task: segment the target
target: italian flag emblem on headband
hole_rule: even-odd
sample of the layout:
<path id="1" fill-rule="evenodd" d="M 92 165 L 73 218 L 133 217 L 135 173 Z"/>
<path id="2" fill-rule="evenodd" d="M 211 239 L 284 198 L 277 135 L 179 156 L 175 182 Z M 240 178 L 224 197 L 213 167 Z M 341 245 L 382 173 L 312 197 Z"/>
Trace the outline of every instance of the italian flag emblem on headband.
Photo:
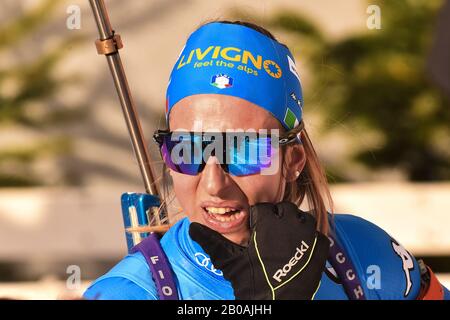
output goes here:
<path id="1" fill-rule="evenodd" d="M 232 87 L 233 83 L 233 78 L 232 78 L 225 74 L 217 74 L 212 77 L 211 82 L 212 85 L 220 89 L 222 89 Z"/>
<path id="2" fill-rule="evenodd" d="M 286 111 L 284 119 L 284 122 L 290 130 L 298 126 L 299 124 L 299 122 L 293 111 L 289 108 L 287 108 Z"/>

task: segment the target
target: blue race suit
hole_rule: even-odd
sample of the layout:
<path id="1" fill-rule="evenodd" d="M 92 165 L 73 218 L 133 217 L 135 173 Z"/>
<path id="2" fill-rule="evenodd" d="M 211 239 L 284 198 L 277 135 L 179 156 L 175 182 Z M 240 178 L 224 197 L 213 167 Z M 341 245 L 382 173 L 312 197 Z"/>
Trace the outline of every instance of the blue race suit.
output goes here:
<path id="1" fill-rule="evenodd" d="M 361 218 L 352 215 L 340 214 L 334 214 L 333 219 L 335 231 L 335 236 L 340 242 L 348 257 L 352 262 L 361 282 L 366 298 L 377 300 L 383 299 L 414 300 L 419 295 L 421 279 L 418 262 L 392 238 L 385 231 L 373 224 Z M 165 252 L 173 270 L 178 293 L 180 299 L 203 299 L 207 300 L 224 299 L 234 300 L 233 288 L 230 283 L 224 279 L 220 270 L 215 269 L 209 258 L 199 245 L 189 237 L 189 220 L 185 218 L 176 223 L 161 239 L 161 245 Z M 108 272 L 93 282 L 83 295 L 87 299 L 127 300 L 132 299 L 142 300 L 147 299 L 157 299 L 157 291 L 151 276 L 149 267 L 141 252 L 129 254 Z M 328 262 L 327 267 L 322 277 L 320 287 L 315 296 L 315 300 L 344 300 L 348 299 L 340 280 Z M 444 299 L 450 300 L 450 292 L 444 288 Z"/>

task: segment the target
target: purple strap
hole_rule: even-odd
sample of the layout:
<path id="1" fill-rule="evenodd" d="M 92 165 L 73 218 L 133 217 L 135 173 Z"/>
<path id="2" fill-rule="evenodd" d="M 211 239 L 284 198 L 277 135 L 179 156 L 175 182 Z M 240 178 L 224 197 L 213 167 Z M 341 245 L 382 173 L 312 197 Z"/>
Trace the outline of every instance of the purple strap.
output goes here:
<path id="1" fill-rule="evenodd" d="M 352 263 L 348 257 L 343 249 L 335 239 L 329 236 L 330 242 L 331 240 L 329 255 L 328 259 L 335 271 L 338 276 L 341 280 L 345 291 L 350 300 L 367 300 L 360 281 L 355 269 Z"/>
<path id="2" fill-rule="evenodd" d="M 156 286 L 160 301 L 161 300 L 178 300 L 178 294 L 171 268 L 168 260 L 160 244 L 158 237 L 153 232 L 151 234 L 131 249 L 130 253 L 135 253 L 139 251 L 145 258 L 150 268 L 153 279 Z"/>

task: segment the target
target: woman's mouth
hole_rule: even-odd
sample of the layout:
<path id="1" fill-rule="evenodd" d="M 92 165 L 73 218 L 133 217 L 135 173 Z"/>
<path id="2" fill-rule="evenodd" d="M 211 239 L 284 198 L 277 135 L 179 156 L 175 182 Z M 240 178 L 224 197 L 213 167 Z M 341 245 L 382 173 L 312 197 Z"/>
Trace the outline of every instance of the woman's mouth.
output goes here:
<path id="1" fill-rule="evenodd" d="M 241 208 L 227 207 L 206 206 L 202 207 L 203 211 L 203 215 L 205 219 L 206 225 L 212 229 L 220 233 L 228 233 L 232 232 L 241 227 L 241 226 L 246 220 L 247 215 L 245 210 Z"/>

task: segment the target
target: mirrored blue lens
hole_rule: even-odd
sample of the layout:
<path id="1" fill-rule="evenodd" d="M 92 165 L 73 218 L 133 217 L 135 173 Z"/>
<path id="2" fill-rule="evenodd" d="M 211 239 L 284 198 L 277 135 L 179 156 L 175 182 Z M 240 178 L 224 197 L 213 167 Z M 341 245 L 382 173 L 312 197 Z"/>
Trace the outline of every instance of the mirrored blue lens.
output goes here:
<path id="1" fill-rule="evenodd" d="M 223 132 L 223 143 L 217 145 L 222 146 L 222 150 L 215 150 L 214 154 L 220 159 L 222 168 L 231 175 L 238 176 L 257 174 L 261 172 L 261 170 L 270 166 L 272 157 L 274 153 L 271 143 L 271 138 L 266 136 L 262 137 L 244 137 L 240 136 L 234 137 L 232 142 Z M 177 172 L 190 175 L 197 175 L 204 168 L 209 156 L 205 153 L 205 148 L 213 142 L 209 138 L 205 139 L 201 134 L 194 133 L 176 134 L 170 133 L 165 136 L 161 148 L 162 158 L 169 168 Z M 209 146 L 209 151 L 211 150 L 211 146 Z"/>
<path id="2" fill-rule="evenodd" d="M 267 168 L 271 165 L 271 161 L 273 153 L 270 137 L 260 137 L 256 138 L 252 137 L 247 137 L 236 142 L 232 148 L 227 149 L 228 154 L 230 160 L 228 164 L 228 171 L 231 175 L 240 176 L 258 174 L 265 168 Z"/>

